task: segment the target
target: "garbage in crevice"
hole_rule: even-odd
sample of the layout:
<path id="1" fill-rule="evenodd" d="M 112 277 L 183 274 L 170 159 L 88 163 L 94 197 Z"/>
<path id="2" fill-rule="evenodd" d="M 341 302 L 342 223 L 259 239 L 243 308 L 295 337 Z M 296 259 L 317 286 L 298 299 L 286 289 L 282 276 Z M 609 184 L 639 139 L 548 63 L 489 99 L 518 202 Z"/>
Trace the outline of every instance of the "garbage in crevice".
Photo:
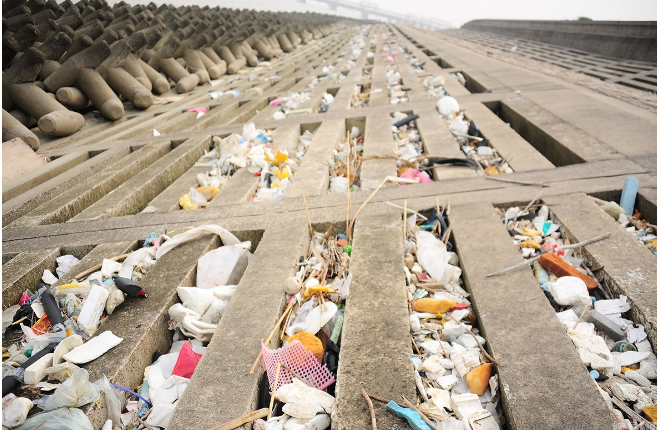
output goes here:
<path id="1" fill-rule="evenodd" d="M 416 125 L 417 115 L 396 112 L 391 115 L 391 124 L 392 132 L 395 143 L 395 148 L 394 152 L 397 157 L 398 176 L 404 178 L 418 178 L 421 183 L 428 183 L 432 181 L 433 172 L 426 157 L 423 157 L 424 151 L 424 145 Z"/>
<path id="2" fill-rule="evenodd" d="M 3 422 L 27 430 L 47 419 L 48 428 L 92 428 L 84 412 L 75 409 L 90 403 L 99 402 L 103 393 L 110 420 L 109 428 L 136 428 L 140 426 L 139 416 L 154 428 L 162 428 L 166 425 L 205 348 L 203 342 L 209 341 L 251 257 L 249 242 L 241 242 L 231 233 L 216 225 L 205 225 L 171 236 L 154 232 L 145 239 L 143 247 L 129 253 L 105 259 L 100 264 L 80 273 L 70 271 L 78 260 L 69 255 L 58 258 L 58 279 L 48 272 L 43 275 L 46 280 L 57 284 L 52 288 L 45 283 L 39 284 L 37 295 L 27 290 L 15 308 L 3 313 L 4 343 L 16 338 L 16 331 L 24 333 L 18 341 L 3 348 Z M 146 382 L 136 390 L 111 384 L 105 377 L 93 383 L 83 365 L 102 356 L 125 340 L 108 330 L 96 334 L 103 322 L 112 315 L 124 300 L 141 300 L 149 296 L 137 283 L 153 268 L 158 259 L 180 244 L 195 240 L 209 234 L 219 235 L 224 245 L 203 255 L 197 263 L 197 287 L 178 287 L 178 293 L 182 301 L 171 308 L 171 327 L 176 329 L 173 346 L 168 354 L 161 355 L 145 370 Z M 44 410 L 27 419 L 28 412 Z M 7 327 L 13 320 L 18 323 Z M 41 382 L 46 379 L 57 383 Z"/>
<path id="3" fill-rule="evenodd" d="M 456 99 L 450 96 L 445 95 L 441 96 L 438 96 L 437 108 L 439 112 L 449 129 L 460 146 L 462 151 L 467 157 L 475 162 L 478 167 L 477 171 L 479 174 L 494 175 L 513 173 L 513 171 L 509 165 L 507 160 L 499 155 L 496 149 L 490 146 L 475 123 L 467 119 L 464 112 L 460 107 Z"/>
<path id="4" fill-rule="evenodd" d="M 288 296 L 288 304 L 284 313 L 266 341 L 262 344 L 262 354 L 266 372 L 267 387 L 262 388 L 277 400 L 274 402 L 268 394 L 261 398 L 262 407 L 270 406 L 271 416 L 266 425 L 264 420 L 256 421 L 256 428 L 283 428 L 281 423 L 286 423 L 284 428 L 301 428 L 324 429 L 331 425 L 330 415 L 334 402 L 335 383 L 345 306 L 349 293 L 352 276 L 349 270 L 349 264 L 352 245 L 344 234 L 336 234 L 334 222 L 325 233 L 315 232 L 311 239 L 308 253 L 298 264 L 299 269 L 295 275 L 287 279 L 283 287 Z M 284 347 L 272 351 L 267 346 L 273 336 L 278 336 Z M 259 363 L 259 356 L 252 369 Z M 313 426 L 307 427 L 309 421 Z"/>
<path id="5" fill-rule="evenodd" d="M 388 87 L 388 95 L 391 104 L 396 104 L 408 102 L 408 97 L 407 92 L 409 89 L 404 87 L 402 78 L 396 62 L 397 51 L 393 50 L 391 46 L 386 42 L 381 48 L 386 60 L 386 79 Z"/>
<path id="6" fill-rule="evenodd" d="M 617 428 L 631 429 L 641 424 L 657 404 L 657 358 L 647 336 L 644 326 L 631 320 L 632 312 L 631 305 L 625 296 L 621 295 L 615 298 L 608 287 L 587 264 L 580 249 L 587 244 L 606 238 L 609 234 L 597 237 L 578 244 L 572 244 L 563 236 L 560 225 L 554 221 L 553 215 L 547 205 L 533 203 L 523 209 L 516 207 L 500 210 L 500 215 L 514 241 L 531 267 L 540 287 L 554 308 L 579 354 L 582 361 L 599 387 L 602 394 L 617 420 Z M 619 206 L 611 202 L 609 209 Z"/>
<path id="7" fill-rule="evenodd" d="M 463 284 L 458 258 L 450 240 L 449 211 L 448 207 L 438 207 L 424 215 L 413 212 L 405 218 L 404 268 L 410 312 L 409 319 L 414 353 L 409 357 L 415 368 L 416 384 L 420 399 L 417 409 L 436 422 L 439 428 L 462 429 L 499 429 L 504 427 L 505 420 L 501 410 L 498 376 L 494 374 L 494 365 L 500 366 L 484 349 L 486 341 L 475 327 L 476 317 Z M 412 413 L 398 405 L 389 403 L 386 408 L 409 419 Z"/>
<path id="8" fill-rule="evenodd" d="M 637 186 L 628 187 L 626 179 L 626 185 L 623 190 L 622 201 L 624 196 L 628 200 L 625 208 L 614 201 L 607 201 L 595 198 L 594 200 L 605 212 L 616 220 L 627 232 L 633 236 L 651 252 L 657 257 L 657 225 L 651 223 L 643 218 L 642 215 L 635 206 L 636 200 L 636 192 Z M 629 198 L 626 195 L 633 192 L 633 197 Z M 627 209 L 631 211 L 631 215 L 628 214 Z M 633 191 L 626 191 L 631 187 Z"/>
<path id="9" fill-rule="evenodd" d="M 254 173 L 260 178 L 257 189 L 251 201 L 256 202 L 281 200 L 293 182 L 294 176 L 302 162 L 304 158 L 305 154 L 313 140 L 317 129 L 313 131 L 307 130 L 299 137 L 299 142 L 296 148 L 288 153 L 286 150 L 281 150 L 274 147 L 265 147 L 265 165 L 262 170 Z"/>
<path id="10" fill-rule="evenodd" d="M 322 96 L 322 100 L 319 105 L 317 109 L 317 113 L 325 113 L 329 110 L 331 105 L 334 101 L 335 99 L 334 94 L 332 94 L 328 92 L 324 92 Z"/>
<path id="11" fill-rule="evenodd" d="M 67 408 L 76 408 L 99 399 L 98 387 L 104 386 L 102 381 L 90 383 L 88 373 L 79 367 L 100 357 L 124 340 L 108 330 L 95 335 L 102 324 L 126 300 L 138 300 L 149 296 L 138 284 L 141 279 L 155 263 L 156 250 L 169 236 L 153 233 L 146 239 L 144 247 L 129 253 L 104 259 L 102 263 L 82 273 L 74 273 L 70 270 L 80 261 L 68 254 L 57 258 L 57 278 L 48 270 L 44 271 L 43 282 L 36 286 L 36 293 L 28 290 L 22 295 L 17 305 L 8 312 L 3 312 L 3 397 L 10 400 L 15 397 L 14 392 L 19 396 L 14 402 L 3 402 L 3 408 L 15 403 L 16 414 L 9 412 L 15 429 L 27 418 L 27 411 L 43 409 L 48 412 L 35 415 L 54 423 L 66 416 L 73 420 L 65 428 L 91 428 L 86 415 L 71 411 L 66 415 L 63 411 Z M 110 386 L 105 397 L 111 400 L 115 394 Z M 50 381 L 63 382 L 54 384 L 41 382 L 46 376 Z M 113 409 L 116 420 L 121 411 Z M 30 418 L 25 423 L 30 423 L 34 419 Z"/>
<path id="12" fill-rule="evenodd" d="M 356 191 L 360 190 L 360 173 L 362 161 L 362 156 L 364 148 L 364 139 L 363 132 L 358 126 L 353 126 L 342 141 L 337 145 L 334 151 L 334 157 L 329 162 L 330 183 L 329 188 L 329 193 L 343 193 L 349 191 Z"/>
<path id="13" fill-rule="evenodd" d="M 361 32 L 350 39 L 348 48 L 340 53 L 335 64 L 331 63 L 322 67 L 321 72 L 316 78 L 314 78 L 308 86 L 313 88 L 323 82 L 329 81 L 337 84 L 346 79 L 346 75 L 355 65 L 357 60 L 362 54 L 365 43 L 366 36 L 369 31 L 369 26 L 365 26 Z"/>
<path id="14" fill-rule="evenodd" d="M 273 115 L 273 119 L 277 120 L 284 119 L 289 115 L 304 113 L 312 113 L 307 109 L 299 109 L 299 105 L 300 105 L 309 100 L 311 96 L 311 92 L 289 92 L 287 96 L 283 97 L 279 97 L 273 100 L 269 104 L 269 106 L 281 106 Z"/>
<path id="15" fill-rule="evenodd" d="M 224 138 L 213 136 L 213 148 L 198 160 L 195 166 L 211 168 L 205 173 L 198 173 L 197 178 L 198 187 L 192 187 L 189 192 L 179 198 L 179 206 L 184 210 L 193 210 L 205 208 L 213 198 L 217 195 L 228 180 L 241 168 L 249 166 L 249 171 L 255 174 L 268 166 L 268 159 L 273 160 L 279 152 L 276 147 L 272 146 L 272 139 L 273 129 L 257 130 L 253 122 L 244 124 L 242 135 L 235 133 Z"/>
<path id="16" fill-rule="evenodd" d="M 369 107 L 371 88 L 371 84 L 369 83 L 360 85 L 356 85 L 353 90 L 350 104 L 351 108 L 356 108 Z"/>

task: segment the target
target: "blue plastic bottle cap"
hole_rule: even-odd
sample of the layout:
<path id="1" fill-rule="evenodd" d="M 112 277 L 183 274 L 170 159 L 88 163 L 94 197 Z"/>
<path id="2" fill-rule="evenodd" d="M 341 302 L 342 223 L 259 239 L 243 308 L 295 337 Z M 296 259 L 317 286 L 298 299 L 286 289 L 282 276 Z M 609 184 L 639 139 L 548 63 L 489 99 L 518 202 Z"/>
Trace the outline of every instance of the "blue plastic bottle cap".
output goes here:
<path id="1" fill-rule="evenodd" d="M 599 372 L 595 370 L 592 370 L 589 372 L 591 376 L 594 380 L 597 380 L 600 376 Z"/>

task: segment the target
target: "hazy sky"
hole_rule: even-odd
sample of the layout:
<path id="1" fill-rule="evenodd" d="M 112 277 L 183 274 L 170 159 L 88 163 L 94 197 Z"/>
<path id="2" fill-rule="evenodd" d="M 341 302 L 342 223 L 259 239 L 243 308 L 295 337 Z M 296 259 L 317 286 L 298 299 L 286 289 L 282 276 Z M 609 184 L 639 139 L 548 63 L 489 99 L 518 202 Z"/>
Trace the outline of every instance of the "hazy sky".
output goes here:
<path id="1" fill-rule="evenodd" d="M 378 4 L 379 8 L 399 12 L 403 15 L 411 14 L 426 17 L 431 17 L 449 22 L 453 27 L 459 27 L 468 21 L 475 19 L 519 19 L 574 20 L 582 16 L 597 20 L 632 20 L 657 21 L 657 0 L 509 0 L 449 0 L 342 0 L 354 3 L 366 2 Z M 163 2 L 178 6 L 191 4 L 262 10 L 291 11 L 306 11 L 331 13 L 326 4 L 311 0 L 304 4 L 293 0 L 153 0 L 158 4 Z M 337 10 L 344 16 L 359 17 L 357 13 L 341 9 Z M 127 0 L 130 4 L 147 3 L 150 0 Z M 117 0 L 110 0 L 111 4 Z"/>
<path id="2" fill-rule="evenodd" d="M 451 23 L 453 27 L 458 27 L 468 21 L 475 19 L 520 19 L 573 20 L 581 16 L 585 16 L 595 20 L 634 20 L 657 21 L 657 0 L 551 0 L 547 1 L 515 0 L 470 0 L 460 1 L 432 0 L 378 0 L 379 7 L 391 10 L 410 11 L 415 14 L 434 17 Z"/>

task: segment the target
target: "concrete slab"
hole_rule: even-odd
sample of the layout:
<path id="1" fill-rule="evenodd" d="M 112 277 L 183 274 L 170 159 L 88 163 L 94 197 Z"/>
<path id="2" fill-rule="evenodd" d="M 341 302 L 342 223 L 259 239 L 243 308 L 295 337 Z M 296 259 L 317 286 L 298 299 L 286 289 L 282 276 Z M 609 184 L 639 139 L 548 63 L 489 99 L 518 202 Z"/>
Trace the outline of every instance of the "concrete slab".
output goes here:
<path id="1" fill-rule="evenodd" d="M 510 429 L 555 428 L 581 429 L 611 428 L 615 422 L 570 340 L 529 268 L 525 267 L 498 277 L 486 278 L 486 274 L 520 263 L 523 259 L 493 207 L 488 204 L 476 203 L 469 206 L 453 206 L 450 218 L 466 285 L 479 318 L 480 328 L 486 337 L 488 350 L 503 366 L 496 369 L 499 375 L 500 390 Z"/>

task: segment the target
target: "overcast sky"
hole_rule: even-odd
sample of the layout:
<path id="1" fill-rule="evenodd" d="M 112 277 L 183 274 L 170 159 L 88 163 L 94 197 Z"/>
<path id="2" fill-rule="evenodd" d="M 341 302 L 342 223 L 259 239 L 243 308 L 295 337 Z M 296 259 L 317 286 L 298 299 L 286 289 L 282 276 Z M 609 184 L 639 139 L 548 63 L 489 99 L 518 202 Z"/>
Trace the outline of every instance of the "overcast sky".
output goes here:
<path id="1" fill-rule="evenodd" d="M 657 0 L 496 0 L 449 0 L 340 0 L 355 3 L 364 2 L 377 5 L 381 9 L 396 11 L 403 15 L 411 14 L 426 17 L 431 17 L 448 22 L 453 27 L 459 27 L 470 20 L 479 19 L 491 19 L 574 20 L 582 16 L 597 20 L 632 20 L 657 21 Z M 326 4 L 313 0 L 302 3 L 294 0 L 154 0 L 156 4 L 166 3 L 178 6 L 191 4 L 262 10 L 291 11 L 308 11 L 324 13 L 332 13 Z M 359 17 L 359 13 L 339 8 L 339 14 L 352 17 Z M 148 0 L 127 0 L 130 4 L 148 3 Z M 110 0 L 111 4 L 117 0 Z"/>
<path id="2" fill-rule="evenodd" d="M 378 0 L 379 7 L 395 11 L 409 11 L 421 15 L 434 17 L 449 22 L 455 27 L 459 27 L 468 21 L 475 19 L 521 19 L 572 20 L 582 16 L 597 20 L 634 20 L 657 21 L 657 0 L 544 0 L 540 1 L 522 0 L 467 0 L 463 1 L 429 0 Z"/>

